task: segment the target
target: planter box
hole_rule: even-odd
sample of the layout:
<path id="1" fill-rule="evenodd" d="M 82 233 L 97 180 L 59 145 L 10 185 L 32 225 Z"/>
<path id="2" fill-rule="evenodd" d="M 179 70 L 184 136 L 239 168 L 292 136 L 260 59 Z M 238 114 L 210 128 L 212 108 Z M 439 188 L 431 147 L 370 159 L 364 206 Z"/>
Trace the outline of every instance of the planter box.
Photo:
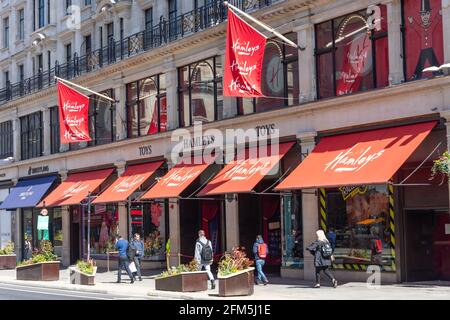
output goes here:
<path id="1" fill-rule="evenodd" d="M 191 292 L 206 291 L 208 288 L 207 284 L 208 282 L 208 276 L 206 271 L 200 271 L 196 272 L 183 272 L 183 273 L 166 277 L 155 278 L 155 290 L 168 291 L 187 292 Z"/>
<path id="2" fill-rule="evenodd" d="M 95 285 L 95 277 L 97 269 L 97 267 L 94 267 L 94 271 L 92 275 L 81 272 L 81 271 L 74 267 L 73 267 L 71 268 L 70 269 L 70 283 L 72 284 L 87 285 Z"/>
<path id="3" fill-rule="evenodd" d="M 17 258 L 15 254 L 13 255 L 0 255 L 0 270 L 10 269 L 14 269 L 16 266 L 16 264 Z"/>
<path id="4" fill-rule="evenodd" d="M 224 276 L 218 276 L 219 286 L 219 296 L 227 297 L 228 296 L 241 296 L 252 295 L 254 292 L 254 268 L 250 268 L 230 275 Z"/>
<path id="5" fill-rule="evenodd" d="M 44 281 L 55 281 L 59 280 L 60 261 L 54 262 L 45 262 L 28 265 L 16 267 L 16 279 L 19 280 Z"/>

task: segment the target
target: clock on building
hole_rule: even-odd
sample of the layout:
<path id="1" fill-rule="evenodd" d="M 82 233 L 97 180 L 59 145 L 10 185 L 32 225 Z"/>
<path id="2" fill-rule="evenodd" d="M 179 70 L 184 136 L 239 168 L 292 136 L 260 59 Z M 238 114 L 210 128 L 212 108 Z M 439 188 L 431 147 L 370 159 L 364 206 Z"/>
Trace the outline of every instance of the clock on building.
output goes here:
<path id="1" fill-rule="evenodd" d="M 263 68 L 263 74 L 266 90 L 267 88 L 267 96 L 279 96 L 283 94 L 284 84 L 284 79 L 282 59 L 282 51 L 278 44 L 274 42 L 268 42 L 266 47 L 265 56 L 265 65 Z"/>

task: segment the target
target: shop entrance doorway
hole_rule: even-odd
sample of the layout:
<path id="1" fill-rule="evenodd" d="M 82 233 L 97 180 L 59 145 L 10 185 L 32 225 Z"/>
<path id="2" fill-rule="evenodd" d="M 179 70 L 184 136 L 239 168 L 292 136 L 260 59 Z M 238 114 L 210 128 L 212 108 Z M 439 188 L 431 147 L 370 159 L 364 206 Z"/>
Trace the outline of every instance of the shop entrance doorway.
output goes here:
<path id="1" fill-rule="evenodd" d="M 434 210 L 406 210 L 405 214 L 406 240 L 406 282 L 440 280 L 450 280 L 450 267 L 448 266 L 450 262 L 450 230 L 446 230 L 450 227 L 450 215 L 447 213 L 441 213 Z"/>
<path id="2" fill-rule="evenodd" d="M 76 263 L 80 258 L 80 210 L 79 210 L 72 208 L 71 212 L 70 237 L 70 263 L 71 265 Z"/>

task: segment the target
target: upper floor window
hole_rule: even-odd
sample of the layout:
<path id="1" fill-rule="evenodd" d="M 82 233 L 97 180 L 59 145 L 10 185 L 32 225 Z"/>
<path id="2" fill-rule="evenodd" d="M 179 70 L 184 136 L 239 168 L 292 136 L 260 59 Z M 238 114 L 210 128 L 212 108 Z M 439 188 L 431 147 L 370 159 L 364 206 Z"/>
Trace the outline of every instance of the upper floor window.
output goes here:
<path id="1" fill-rule="evenodd" d="M 65 0 L 65 13 L 66 15 L 70 15 L 71 13 L 69 9 L 72 5 L 72 0 Z"/>
<path id="2" fill-rule="evenodd" d="M 84 5 L 86 6 L 91 5 L 91 0 L 84 0 Z"/>
<path id="3" fill-rule="evenodd" d="M 339 96 L 386 86 L 388 85 L 388 48 L 386 6 L 381 5 L 381 21 L 378 29 L 368 23 L 368 13 L 364 10 L 324 22 L 315 26 L 316 38 L 317 95 L 319 99 L 335 96 Z"/>
<path id="4" fill-rule="evenodd" d="M 22 64 L 18 66 L 18 71 L 19 69 L 18 76 L 18 80 L 21 82 L 25 81 L 24 80 L 25 75 L 24 74 L 24 65 Z"/>
<path id="5" fill-rule="evenodd" d="M 44 27 L 45 23 L 45 0 L 38 0 L 38 27 L 40 28 Z"/>
<path id="6" fill-rule="evenodd" d="M 424 69 L 431 66 L 441 66 L 444 62 L 443 30 L 442 13 L 442 0 L 425 0 L 421 1 L 403 0 L 403 19 L 405 46 L 404 44 L 405 77 L 407 81 L 423 78 L 428 78 L 434 75 L 430 72 L 423 72 Z"/>
<path id="7" fill-rule="evenodd" d="M 25 31 L 24 24 L 24 9 L 20 9 L 18 12 L 18 38 L 19 40 L 23 40 L 24 38 L 24 29 Z"/>
<path id="8" fill-rule="evenodd" d="M 71 43 L 70 43 L 65 46 L 66 56 L 66 62 L 69 63 L 72 59 L 72 50 Z"/>
<path id="9" fill-rule="evenodd" d="M 3 19 L 3 47 L 5 48 L 9 48 L 9 17 L 7 17 Z"/>
<path id="10" fill-rule="evenodd" d="M 21 146 L 21 159 L 24 160 L 42 156 L 43 146 L 43 139 L 42 116 L 42 112 L 36 112 L 20 118 Z"/>
<path id="11" fill-rule="evenodd" d="M 13 156 L 13 128 L 12 121 L 5 121 L 7 122 L 0 123 L 0 159 L 4 159 Z"/>
<path id="12" fill-rule="evenodd" d="M 106 144 L 115 141 L 116 126 L 115 123 L 115 106 L 109 100 L 96 96 L 91 96 L 89 102 L 89 129 L 92 140 L 89 142 L 71 143 L 69 147 L 72 150 L 77 150 L 92 146 Z M 109 89 L 100 93 L 114 99 L 114 89 Z"/>
<path id="13" fill-rule="evenodd" d="M 255 112 L 260 112 L 275 109 L 286 106 L 297 105 L 299 102 L 299 80 L 298 57 L 298 50 L 290 46 L 274 40 L 268 40 L 266 45 L 261 78 L 262 91 L 267 98 L 237 98 L 239 114 L 247 114 Z M 284 35 L 297 44 L 297 36 L 295 32 Z"/>
<path id="14" fill-rule="evenodd" d="M 151 30 L 153 26 L 153 8 L 150 8 L 145 10 L 145 30 Z"/>
<path id="15" fill-rule="evenodd" d="M 178 90 L 179 92 L 179 122 L 181 127 L 193 125 L 195 121 L 208 122 L 223 119 L 225 113 L 223 109 L 222 66 L 220 57 L 214 57 L 179 68 L 178 72 L 179 84 Z"/>
<path id="16" fill-rule="evenodd" d="M 9 71 L 5 71 L 4 74 L 4 85 L 5 87 L 9 85 L 10 81 L 9 75 Z"/>
<path id="17" fill-rule="evenodd" d="M 166 85 L 165 74 L 161 74 L 133 82 L 126 85 L 127 95 L 127 134 L 128 138 L 154 134 L 160 132 L 167 131 L 167 114 Z"/>
<path id="18" fill-rule="evenodd" d="M 59 153 L 60 147 L 60 136 L 59 115 L 59 111 L 57 106 L 50 108 L 50 143 L 51 149 L 50 147 L 51 154 Z"/>

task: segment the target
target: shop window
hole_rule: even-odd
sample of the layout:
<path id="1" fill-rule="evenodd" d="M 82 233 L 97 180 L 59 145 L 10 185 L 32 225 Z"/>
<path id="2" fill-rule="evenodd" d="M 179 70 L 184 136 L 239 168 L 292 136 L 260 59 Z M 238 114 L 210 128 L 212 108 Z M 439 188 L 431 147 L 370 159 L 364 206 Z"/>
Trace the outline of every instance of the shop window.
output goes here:
<path id="1" fill-rule="evenodd" d="M 50 108 L 50 136 L 51 150 L 51 154 L 59 153 L 60 145 L 60 136 L 59 115 L 59 111 L 57 106 L 55 107 Z"/>
<path id="2" fill-rule="evenodd" d="M 26 251 L 24 244 L 27 239 L 30 241 L 32 250 L 40 249 L 40 244 L 43 239 L 51 242 L 54 248 L 54 252 L 58 257 L 62 256 L 63 237 L 62 230 L 62 213 L 60 208 L 47 208 L 48 212 L 48 223 L 44 224 L 40 223 L 40 219 L 44 216 L 40 215 L 41 208 L 27 208 L 22 210 L 23 215 L 22 226 L 24 235 L 22 240 L 23 258 L 25 260 L 31 257 L 31 251 Z"/>
<path id="3" fill-rule="evenodd" d="M 267 98 L 237 98 L 239 113 L 242 115 L 256 112 L 260 112 L 299 104 L 299 80 L 298 57 L 298 50 L 288 45 L 282 43 L 276 40 L 268 40 L 266 45 L 261 79 L 262 83 L 262 92 Z M 297 33 L 290 33 L 285 35 L 289 39 L 297 44 Z"/>
<path id="4" fill-rule="evenodd" d="M 393 271 L 392 266 L 395 262 L 392 253 L 394 247 L 391 241 L 390 226 L 394 224 L 390 219 L 389 210 L 390 196 L 387 185 L 368 186 L 344 187 L 337 189 L 326 189 L 326 207 L 322 208 L 327 215 L 327 237 L 335 250 L 334 255 L 336 259 L 334 263 L 336 267 L 344 267 L 349 266 L 353 269 L 364 270 L 370 265 L 380 265 L 383 271 Z"/>
<path id="5" fill-rule="evenodd" d="M 282 267 L 299 268 L 303 267 L 303 235 L 301 194 L 297 193 L 284 196 L 284 223 L 284 238 L 282 262 Z"/>
<path id="6" fill-rule="evenodd" d="M 42 156 L 43 146 L 42 135 L 43 137 L 42 118 L 42 112 L 36 112 L 20 118 L 21 134 L 21 159 L 24 160 Z"/>
<path id="7" fill-rule="evenodd" d="M 223 98 L 223 88 L 222 77 L 223 71 L 221 59 L 217 57 L 214 57 L 179 68 L 178 72 L 179 84 L 178 90 L 179 94 L 179 122 L 181 127 L 189 126 L 194 124 L 194 122 L 200 122 L 204 123 L 234 117 L 237 112 L 231 105 L 229 108 L 224 107 Z"/>
<path id="8" fill-rule="evenodd" d="M 164 258 L 166 235 L 165 207 L 164 203 L 155 202 L 153 203 L 146 203 L 144 204 L 136 203 L 132 205 L 130 213 L 131 222 L 131 232 L 133 236 L 136 233 L 140 234 L 141 238 L 144 242 L 144 257 L 155 259 L 163 260 Z"/>
<path id="9" fill-rule="evenodd" d="M 13 130 L 12 121 L 5 121 L 7 122 L 0 123 L 0 159 L 4 159 L 13 156 Z"/>
<path id="10" fill-rule="evenodd" d="M 98 96 L 91 96 L 89 102 L 89 111 L 88 115 L 89 123 L 89 130 L 92 140 L 93 141 L 88 142 L 70 143 L 70 150 L 77 150 L 85 148 L 89 146 L 101 145 L 113 142 L 115 141 L 115 133 L 116 129 L 115 118 L 115 104 Z M 109 89 L 100 93 L 114 99 L 114 89 Z"/>
<path id="11" fill-rule="evenodd" d="M 118 233 L 118 213 L 116 205 L 108 204 L 109 205 L 102 204 L 100 205 L 94 205 L 91 207 L 90 226 L 90 245 L 91 255 L 100 254 L 105 254 L 111 251 L 115 251 L 116 236 Z M 83 206 L 82 211 L 82 223 L 84 227 L 82 238 L 83 238 L 83 252 L 87 253 L 88 235 L 87 206 Z"/>
<path id="12" fill-rule="evenodd" d="M 161 74 L 133 82 L 126 85 L 127 95 L 127 132 L 128 138 L 132 138 L 140 136 L 150 135 L 167 131 L 167 107 L 165 74 Z"/>
<path id="13" fill-rule="evenodd" d="M 421 1 L 411 0 L 402 0 L 403 8 L 404 42 L 405 69 L 407 81 L 432 77 L 434 73 L 428 72 L 422 73 L 422 70 L 433 65 L 438 67 L 444 63 L 442 10 L 442 0 L 425 0 Z"/>
<path id="14" fill-rule="evenodd" d="M 379 24 L 368 24 L 370 18 L 365 10 L 324 22 L 315 26 L 316 44 L 317 94 L 319 99 L 350 94 L 354 93 L 387 86 L 388 82 L 388 50 L 386 6 L 379 6 L 381 13 L 381 20 Z"/>

